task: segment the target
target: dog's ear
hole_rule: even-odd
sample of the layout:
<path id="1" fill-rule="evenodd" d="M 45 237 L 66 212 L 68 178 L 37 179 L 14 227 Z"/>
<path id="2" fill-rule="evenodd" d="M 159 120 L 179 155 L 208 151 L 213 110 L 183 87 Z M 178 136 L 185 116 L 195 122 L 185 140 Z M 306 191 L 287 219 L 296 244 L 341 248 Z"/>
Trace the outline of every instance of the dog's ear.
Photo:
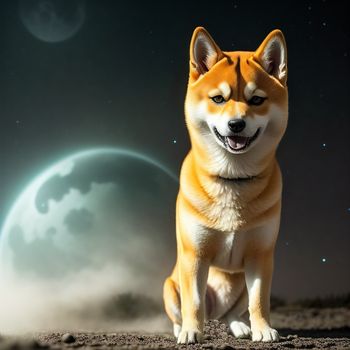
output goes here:
<path id="1" fill-rule="evenodd" d="M 258 62 L 267 73 L 273 76 L 279 80 L 285 86 L 287 79 L 287 52 L 286 43 L 283 35 L 280 30 L 274 30 L 268 35 L 259 47 L 255 52 L 253 56 L 254 60 Z"/>
<path id="2" fill-rule="evenodd" d="M 202 27 L 197 27 L 194 31 L 191 41 L 190 48 L 190 60 L 191 70 L 193 70 L 197 78 L 202 75 L 209 71 L 216 63 L 224 57 L 223 53 L 214 41 L 208 32 Z"/>

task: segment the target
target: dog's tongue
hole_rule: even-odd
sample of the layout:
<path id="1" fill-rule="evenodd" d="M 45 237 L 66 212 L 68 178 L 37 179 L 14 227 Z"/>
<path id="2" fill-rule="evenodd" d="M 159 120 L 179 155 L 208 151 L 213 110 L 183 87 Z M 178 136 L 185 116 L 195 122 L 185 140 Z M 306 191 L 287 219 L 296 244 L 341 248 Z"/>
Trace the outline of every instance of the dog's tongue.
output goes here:
<path id="1" fill-rule="evenodd" d="M 248 139 L 248 137 L 238 136 L 229 136 L 228 138 L 227 136 L 228 143 L 231 148 L 235 150 L 238 150 L 245 147 L 247 143 Z"/>

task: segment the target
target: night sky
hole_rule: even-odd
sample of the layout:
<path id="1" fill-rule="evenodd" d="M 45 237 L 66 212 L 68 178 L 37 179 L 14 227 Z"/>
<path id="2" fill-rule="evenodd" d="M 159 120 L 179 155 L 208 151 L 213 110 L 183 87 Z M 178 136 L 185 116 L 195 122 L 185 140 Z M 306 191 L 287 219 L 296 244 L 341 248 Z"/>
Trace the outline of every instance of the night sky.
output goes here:
<path id="1" fill-rule="evenodd" d="M 283 173 L 284 185 L 281 229 L 276 254 L 273 294 L 291 298 L 345 293 L 350 291 L 350 172 L 349 57 L 350 53 L 348 12 L 344 1 L 185 1 L 135 1 L 90 0 L 85 3 L 86 18 L 81 28 L 74 36 L 63 42 L 49 43 L 37 39 L 27 30 L 20 19 L 18 1 L 0 1 L 0 123 L 0 157 L 1 161 L 0 224 L 17 195 L 32 178 L 48 165 L 75 151 L 98 146 L 122 146 L 150 155 L 177 173 L 190 145 L 184 121 L 183 107 L 188 74 L 188 51 L 190 38 L 195 27 L 200 25 L 206 27 L 223 51 L 242 50 L 254 50 L 271 30 L 278 28 L 284 32 L 288 47 L 290 112 L 288 129 L 278 151 L 278 157 Z"/>

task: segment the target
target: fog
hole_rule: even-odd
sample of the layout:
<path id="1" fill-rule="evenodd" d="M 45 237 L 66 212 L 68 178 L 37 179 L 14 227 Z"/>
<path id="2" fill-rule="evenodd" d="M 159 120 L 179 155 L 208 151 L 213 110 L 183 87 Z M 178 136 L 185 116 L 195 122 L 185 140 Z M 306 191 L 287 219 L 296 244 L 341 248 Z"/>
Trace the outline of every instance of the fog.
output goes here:
<path id="1" fill-rule="evenodd" d="M 0 297 L 0 328 L 2 333 L 10 334 L 47 331 L 51 330 L 60 331 L 68 330 L 73 331 L 97 331 L 102 330 L 106 332 L 132 331 L 160 332 L 170 330 L 170 324 L 165 315 L 163 308 L 161 295 L 162 285 L 157 286 L 150 284 L 140 276 L 132 276 L 126 271 L 120 271 L 114 266 L 109 266 L 99 270 L 86 270 L 62 279 L 47 280 L 35 278 L 18 278 L 1 276 Z"/>

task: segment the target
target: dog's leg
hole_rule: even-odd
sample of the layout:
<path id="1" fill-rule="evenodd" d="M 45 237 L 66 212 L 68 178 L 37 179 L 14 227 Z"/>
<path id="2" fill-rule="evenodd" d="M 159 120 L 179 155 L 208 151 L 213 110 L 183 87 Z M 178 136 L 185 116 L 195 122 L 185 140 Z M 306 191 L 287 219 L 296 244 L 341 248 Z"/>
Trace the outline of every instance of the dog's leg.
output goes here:
<path id="1" fill-rule="evenodd" d="M 278 333 L 275 329 L 271 328 L 269 323 L 270 301 L 270 293 L 273 269 L 273 249 L 263 252 L 259 251 L 255 251 L 248 255 L 245 260 L 245 268 L 246 280 L 249 296 L 249 309 L 253 342 L 254 341 L 278 341 L 279 337 Z"/>
<path id="2" fill-rule="evenodd" d="M 167 278 L 164 284 L 163 292 L 163 296 L 165 308 L 167 313 L 169 317 L 173 323 L 173 331 L 176 338 L 178 337 L 181 330 L 181 307 L 179 291 L 179 287 L 177 281 L 174 280 L 174 276 L 170 276 L 172 277 Z"/>
<path id="3" fill-rule="evenodd" d="M 232 333 L 235 338 L 251 338 L 251 331 L 249 322 L 248 303 L 248 293 L 245 285 L 239 297 L 234 304 L 230 310 L 225 315 L 224 319 L 229 326 Z"/>
<path id="4" fill-rule="evenodd" d="M 208 316 L 213 319 L 218 319 L 228 325 L 234 337 L 239 338 L 250 338 L 251 334 L 249 323 L 248 310 L 248 296 L 244 273 L 230 273 L 211 267 L 209 271 L 208 286 L 210 286 L 215 297 L 211 311 Z"/>
<path id="5" fill-rule="evenodd" d="M 185 344 L 201 342 L 203 341 L 203 331 L 205 311 L 205 299 L 207 279 L 208 277 L 209 263 L 189 252 L 181 252 L 181 256 L 179 260 L 179 275 L 180 283 L 181 303 L 182 327 L 178 339 L 178 343 Z"/>

